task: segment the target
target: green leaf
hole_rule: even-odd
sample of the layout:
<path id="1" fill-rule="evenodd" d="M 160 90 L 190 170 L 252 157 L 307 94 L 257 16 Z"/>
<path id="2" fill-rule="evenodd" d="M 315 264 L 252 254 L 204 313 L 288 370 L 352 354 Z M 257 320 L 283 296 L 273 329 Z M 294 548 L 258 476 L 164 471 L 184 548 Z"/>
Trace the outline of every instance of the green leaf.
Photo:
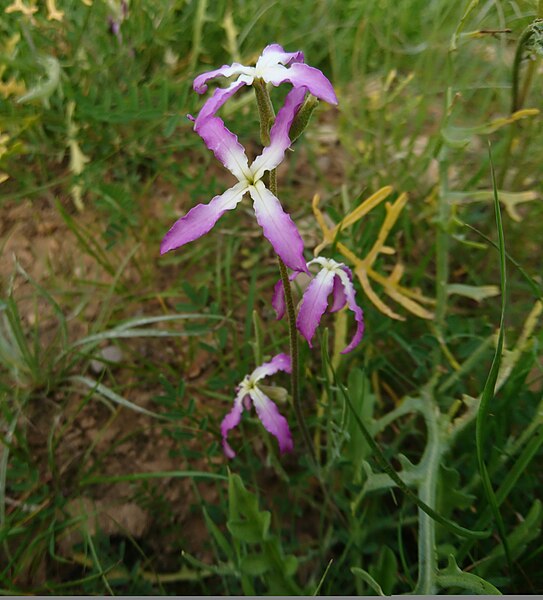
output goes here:
<path id="1" fill-rule="evenodd" d="M 345 386 L 338 382 L 337 377 L 328 358 L 328 363 L 332 371 L 335 383 L 340 390 L 366 440 L 372 449 L 376 460 L 380 466 L 403 492 L 407 496 L 413 500 L 419 508 L 429 516 L 452 532 L 463 537 L 479 539 L 485 539 L 490 535 L 490 531 L 473 531 L 458 525 L 450 520 L 445 518 L 421 500 L 404 482 L 390 463 L 368 430 L 355 410 L 348 391 Z"/>
<path id="2" fill-rule="evenodd" d="M 24 95 L 17 99 L 17 103 L 21 104 L 38 99 L 48 102 L 48 100 L 60 83 L 60 77 L 61 69 L 59 61 L 54 56 L 43 56 L 38 58 L 38 62 L 43 68 L 45 72 L 46 78 L 33 87 Z"/>
<path id="3" fill-rule="evenodd" d="M 351 567 L 351 571 L 354 575 L 358 577 L 368 584 L 375 593 L 380 596 L 386 596 L 379 584 L 368 572 L 361 568 L 357 567 Z"/>
<path id="4" fill-rule="evenodd" d="M 500 539 L 503 545 L 510 572 L 513 571 L 511 558 L 507 542 L 505 527 L 484 459 L 483 452 L 490 403 L 494 398 L 494 392 L 499 373 L 504 343 L 504 333 L 507 283 L 504 234 L 496 181 L 491 151 L 489 146 L 489 155 L 492 181 L 494 193 L 494 203 L 496 223 L 498 234 L 501 298 L 501 309 L 498 338 L 492 363 L 483 390 L 476 419 L 476 451 L 478 464 L 484 492 L 492 511 L 497 527 Z"/>
<path id="5" fill-rule="evenodd" d="M 234 562 L 234 552 L 223 533 L 220 530 L 211 518 L 208 513 L 208 512 L 204 506 L 203 512 L 207 527 L 210 533 L 211 533 L 217 544 L 221 549 L 230 562 Z"/>
<path id="6" fill-rule="evenodd" d="M 379 554 L 379 557 L 376 565 L 369 567 L 369 571 L 376 581 L 380 581 L 382 589 L 385 595 L 391 595 L 393 591 L 398 578 L 397 574 L 398 570 L 398 563 L 395 555 L 391 548 L 387 546 L 383 546 Z"/>
<path id="7" fill-rule="evenodd" d="M 299 562 L 296 556 L 292 555 L 287 555 L 289 556 L 284 557 L 284 561 L 285 575 L 289 577 L 293 576 L 297 572 Z"/>
<path id="8" fill-rule="evenodd" d="M 265 554 L 254 554 L 243 557 L 240 562 L 240 568 L 243 573 L 256 577 L 264 574 L 269 571 L 271 567 L 268 558 Z"/>
<path id="9" fill-rule="evenodd" d="M 510 551 L 512 560 L 518 558 L 532 541 L 539 538 L 541 531 L 543 516 L 543 509 L 541 501 L 535 500 L 524 520 L 511 532 L 507 538 L 507 546 Z M 492 550 L 485 560 L 478 566 L 478 572 L 484 575 L 489 571 L 494 572 L 495 568 L 495 563 L 504 557 L 505 553 L 503 544 Z"/>
<path id="10" fill-rule="evenodd" d="M 350 371 L 348 378 L 348 386 L 355 410 L 365 422 L 370 423 L 373 416 L 375 397 L 371 392 L 369 381 L 362 370 L 358 368 L 355 368 Z M 355 420 L 351 414 L 349 414 L 347 429 L 349 435 L 349 439 L 345 446 L 345 451 L 346 457 L 352 461 L 355 473 L 355 482 L 360 480 L 362 464 L 367 457 L 371 454 L 371 448 L 367 443 Z"/>
<path id="11" fill-rule="evenodd" d="M 472 299 L 477 302 L 481 302 L 483 300 L 500 294 L 500 289 L 494 285 L 476 286 L 460 284 L 449 284 L 447 287 L 447 293 L 450 295 L 455 294 Z"/>
<path id="12" fill-rule="evenodd" d="M 230 520 L 227 522 L 227 526 L 231 534 L 240 541 L 248 543 L 260 543 L 266 540 L 268 536 L 268 531 L 271 520 L 271 514 L 267 511 L 260 514 L 259 518 L 250 520 Z"/>
<path id="13" fill-rule="evenodd" d="M 475 594 L 486 595 L 501 595 L 500 591 L 487 581 L 476 575 L 462 571 L 457 565 L 453 555 L 451 553 L 447 568 L 439 572 L 436 578 L 437 583 L 442 589 L 459 588 L 467 590 Z"/>
<path id="14" fill-rule="evenodd" d="M 472 506 L 476 498 L 474 495 L 464 492 L 461 488 L 460 481 L 460 475 L 456 469 L 441 465 L 440 470 L 438 493 L 438 504 L 441 514 L 450 515 L 455 508 L 459 508 L 465 510 Z"/>

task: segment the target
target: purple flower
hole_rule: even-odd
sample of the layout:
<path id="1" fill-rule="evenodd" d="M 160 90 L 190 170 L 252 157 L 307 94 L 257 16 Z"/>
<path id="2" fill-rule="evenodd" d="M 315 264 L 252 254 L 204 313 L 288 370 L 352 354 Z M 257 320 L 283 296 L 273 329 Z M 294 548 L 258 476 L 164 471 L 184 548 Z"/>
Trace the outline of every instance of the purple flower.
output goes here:
<path id="1" fill-rule="evenodd" d="M 341 353 L 345 354 L 354 349 L 361 341 L 364 331 L 363 311 L 356 303 L 354 287 L 352 281 L 352 273 L 348 267 L 331 259 L 320 257 L 307 263 L 307 267 L 313 264 L 320 264 L 322 269 L 314 278 L 304 292 L 296 323 L 298 329 L 307 341 L 310 347 L 313 347 L 311 341 L 323 315 L 328 307 L 328 296 L 333 293 L 333 300 L 328 312 L 334 313 L 347 305 L 354 314 L 357 324 L 357 328 L 353 339 Z M 285 303 L 283 286 L 281 279 L 275 286 L 272 304 L 277 314 L 277 318 L 281 319 L 285 312 Z M 295 272 L 290 275 L 291 281 L 299 274 Z"/>
<path id="2" fill-rule="evenodd" d="M 265 172 L 275 169 L 283 159 L 285 152 L 290 145 L 289 130 L 296 113 L 303 102 L 306 91 L 303 87 L 293 89 L 289 92 L 270 132 L 270 143 L 254 161 L 250 166 L 245 152 L 235 135 L 227 129 L 221 118 L 210 115 L 196 122 L 195 128 L 208 147 L 223 164 L 238 180 L 236 184 L 221 195 L 215 197 L 207 204 L 199 204 L 176 222 L 164 237 L 161 246 L 161 254 L 177 248 L 202 236 L 210 231 L 218 220 L 226 211 L 234 209 L 248 191 L 252 199 L 257 221 L 262 228 L 265 236 L 286 265 L 296 271 L 306 271 L 305 261 L 303 257 L 303 242 L 297 229 L 289 215 L 285 213 L 278 199 L 265 185 L 262 180 Z"/>
<path id="3" fill-rule="evenodd" d="M 201 94 L 207 91 L 207 82 L 219 76 L 226 77 L 237 75 L 237 79 L 225 88 L 217 88 L 212 98 L 207 101 L 203 109 L 206 115 L 214 115 L 219 108 L 238 90 L 245 85 L 251 85 L 256 77 L 276 86 L 285 82 L 290 82 L 295 88 L 304 87 L 313 95 L 331 104 L 337 105 L 338 101 L 330 81 L 317 69 L 305 64 L 303 52 L 287 53 L 279 44 L 271 44 L 266 47 L 254 67 L 245 66 L 238 63 L 223 66 L 217 69 L 202 74 L 195 78 L 193 86 L 195 91 Z M 197 122 L 203 118 L 202 113 L 197 117 Z"/>
<path id="4" fill-rule="evenodd" d="M 288 355 L 282 353 L 277 355 L 269 362 L 265 363 L 258 367 L 239 384 L 238 391 L 232 410 L 224 418 L 221 424 L 221 429 L 223 448 L 227 458 L 234 458 L 236 455 L 227 441 L 228 432 L 239 424 L 241 417 L 244 408 L 250 410 L 251 400 L 257 414 L 265 429 L 271 434 L 277 438 L 281 453 L 291 452 L 293 448 L 292 436 L 287 421 L 279 412 L 276 405 L 264 392 L 259 385 L 260 380 L 279 371 L 291 372 L 291 361 Z"/>

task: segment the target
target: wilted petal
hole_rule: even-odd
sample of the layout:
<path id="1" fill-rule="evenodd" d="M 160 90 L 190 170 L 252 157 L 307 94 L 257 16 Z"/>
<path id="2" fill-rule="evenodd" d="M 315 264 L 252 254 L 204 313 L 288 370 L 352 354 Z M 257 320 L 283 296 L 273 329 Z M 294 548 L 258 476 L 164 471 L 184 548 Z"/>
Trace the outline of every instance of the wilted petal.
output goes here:
<path id="1" fill-rule="evenodd" d="M 328 310 L 328 312 L 333 313 L 339 310 L 345 306 L 346 302 L 346 296 L 344 290 L 343 284 L 339 276 L 334 277 L 333 292 L 333 300 L 332 304 Z"/>
<path id="2" fill-rule="evenodd" d="M 276 252 L 287 266 L 293 270 L 308 272 L 303 255 L 303 241 L 294 223 L 288 214 L 284 212 L 279 200 L 266 188 L 262 182 L 258 181 L 255 185 L 249 186 L 248 190 L 253 200 L 257 221 L 262 228 L 264 235 L 270 242 Z"/>
<path id="3" fill-rule="evenodd" d="M 340 353 L 344 354 L 347 353 L 354 349 L 360 342 L 363 336 L 364 330 L 364 326 L 363 311 L 356 303 L 354 286 L 351 279 L 347 273 L 346 268 L 336 271 L 336 276 L 341 279 L 349 308 L 353 311 L 357 325 L 357 329 L 353 338 L 349 345 Z"/>
<path id="4" fill-rule="evenodd" d="M 254 71 L 254 67 L 247 67 L 238 63 L 234 63 L 231 65 L 224 65 L 219 68 L 202 74 L 196 77 L 193 83 L 193 89 L 200 94 L 207 92 L 207 87 L 206 83 L 210 80 L 220 76 L 225 77 L 229 77 L 235 75 L 251 75 Z"/>
<path id="5" fill-rule="evenodd" d="M 286 150 L 291 144 L 289 132 L 292 123 L 297 112 L 304 100 L 306 91 L 305 88 L 294 88 L 289 93 L 286 98 L 283 106 L 278 113 L 270 132 L 270 145 L 265 147 L 261 155 L 257 157 L 251 166 L 251 170 L 254 174 L 256 180 L 261 179 L 265 171 L 270 171 L 275 168 L 282 162 Z"/>
<path id="6" fill-rule="evenodd" d="M 219 218 L 228 210 L 234 209 L 242 198 L 247 189 L 247 184 L 244 182 L 240 182 L 222 194 L 213 198 L 208 204 L 200 204 L 191 209 L 186 215 L 177 220 L 165 236 L 161 244 L 161 254 L 165 253 L 197 239 L 211 230 Z"/>
<path id="7" fill-rule="evenodd" d="M 221 425 L 222 444 L 225 455 L 231 459 L 237 455 L 230 446 L 227 441 L 228 432 L 239 424 L 243 410 L 243 399 L 248 396 L 245 390 L 244 390 L 239 392 L 234 401 L 234 405 L 230 412 L 223 418 Z"/>
<path id="8" fill-rule="evenodd" d="M 251 176 L 245 151 L 239 142 L 237 136 L 230 131 L 225 125 L 221 118 L 210 116 L 202 120 L 197 119 L 195 130 L 202 138 L 210 150 L 212 150 L 218 160 L 239 180 L 245 180 Z"/>
<path id="9" fill-rule="evenodd" d="M 287 66 L 295 62 L 304 62 L 304 55 L 302 51 L 290 53 L 285 52 L 283 48 L 278 44 L 270 44 L 264 49 L 260 58 L 258 59 L 256 67 L 257 73 L 260 68 L 266 68 L 278 64 L 287 65 Z"/>
<path id="10" fill-rule="evenodd" d="M 312 347 L 311 339 L 313 338 L 316 329 L 328 305 L 328 297 L 333 289 L 335 273 L 331 270 L 323 268 L 311 282 L 305 291 L 299 311 L 296 324 L 298 329 L 306 339 L 310 347 Z"/>
<path id="11" fill-rule="evenodd" d="M 271 83 L 276 86 L 285 82 L 289 82 L 295 87 L 306 87 L 312 95 L 333 105 L 337 105 L 338 101 L 333 88 L 330 82 L 320 70 L 302 63 L 294 63 L 288 68 L 281 65 L 272 66 L 267 69 L 263 78 L 266 81 Z"/>
<path id="12" fill-rule="evenodd" d="M 252 381 L 256 382 L 265 377 L 273 374 L 279 371 L 291 372 L 291 360 L 290 356 L 284 353 L 281 353 L 277 355 L 270 361 L 261 365 L 254 370 L 250 377 Z"/>
<path id="13" fill-rule="evenodd" d="M 258 416 L 266 430 L 278 439 L 280 453 L 291 452 L 293 448 L 293 443 L 291 433 L 286 419 L 279 412 L 277 407 L 258 387 L 254 387 L 249 393 Z"/>

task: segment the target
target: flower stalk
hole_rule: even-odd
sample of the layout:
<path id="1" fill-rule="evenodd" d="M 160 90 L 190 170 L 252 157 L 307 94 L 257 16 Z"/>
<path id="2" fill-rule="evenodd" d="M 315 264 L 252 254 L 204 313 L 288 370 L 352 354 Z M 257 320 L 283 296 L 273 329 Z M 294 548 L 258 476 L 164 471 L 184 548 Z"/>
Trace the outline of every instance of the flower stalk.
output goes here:
<path id="1" fill-rule="evenodd" d="M 300 401 L 299 386 L 299 353 L 296 323 L 296 313 L 286 265 L 278 254 L 277 256 L 280 274 L 284 289 L 289 335 L 289 343 L 291 363 L 291 390 L 292 400 L 297 421 L 308 453 L 313 463 L 317 466 L 317 460 L 310 434 L 306 425 Z M 260 123 L 261 140 L 264 145 L 270 141 L 269 132 L 275 118 L 274 110 L 266 84 L 262 79 L 255 79 L 253 85 L 257 101 Z M 271 169 L 269 173 L 268 185 L 271 192 L 277 197 L 277 182 L 276 169 Z"/>

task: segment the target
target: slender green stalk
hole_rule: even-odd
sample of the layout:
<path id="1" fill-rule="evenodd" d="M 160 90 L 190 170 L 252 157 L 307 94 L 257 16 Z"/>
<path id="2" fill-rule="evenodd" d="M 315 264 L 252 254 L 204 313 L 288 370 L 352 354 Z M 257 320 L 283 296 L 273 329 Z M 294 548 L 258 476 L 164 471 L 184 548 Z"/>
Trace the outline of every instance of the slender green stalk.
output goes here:
<path id="1" fill-rule="evenodd" d="M 296 320 L 295 309 L 286 266 L 278 255 L 278 263 L 282 281 L 285 292 L 286 310 L 289 329 L 289 337 L 291 361 L 292 372 L 291 373 L 291 390 L 296 418 L 302 434 L 306 448 L 314 464 L 318 464 L 311 438 L 304 419 L 299 396 L 299 373 L 298 338 L 296 326 Z"/>
<path id="2" fill-rule="evenodd" d="M 419 499 L 434 511 L 436 506 L 436 492 L 439 474 L 439 467 L 444 445 L 439 439 L 438 420 L 440 413 L 428 394 L 424 394 L 425 413 L 424 413 L 428 434 L 425 459 L 426 469 L 425 475 L 418 487 Z M 419 563 L 418 568 L 418 578 L 414 593 L 424 595 L 434 595 L 437 590 L 436 582 L 437 568 L 437 553 L 435 539 L 435 520 L 426 512 L 419 507 L 418 550 Z"/>
<path id="3" fill-rule="evenodd" d="M 277 255 L 281 279 L 283 284 L 289 332 L 289 338 L 291 362 L 291 389 L 292 399 L 297 421 L 307 450 L 313 463 L 318 465 L 311 438 L 304 419 L 299 396 L 299 356 L 295 309 L 287 269 L 281 258 Z M 275 117 L 274 110 L 265 82 L 256 79 L 253 84 L 255 91 L 260 118 L 261 140 L 264 145 L 269 144 L 270 140 L 269 133 Z M 277 197 L 277 183 L 276 170 L 272 169 L 269 175 L 269 189 Z"/>

